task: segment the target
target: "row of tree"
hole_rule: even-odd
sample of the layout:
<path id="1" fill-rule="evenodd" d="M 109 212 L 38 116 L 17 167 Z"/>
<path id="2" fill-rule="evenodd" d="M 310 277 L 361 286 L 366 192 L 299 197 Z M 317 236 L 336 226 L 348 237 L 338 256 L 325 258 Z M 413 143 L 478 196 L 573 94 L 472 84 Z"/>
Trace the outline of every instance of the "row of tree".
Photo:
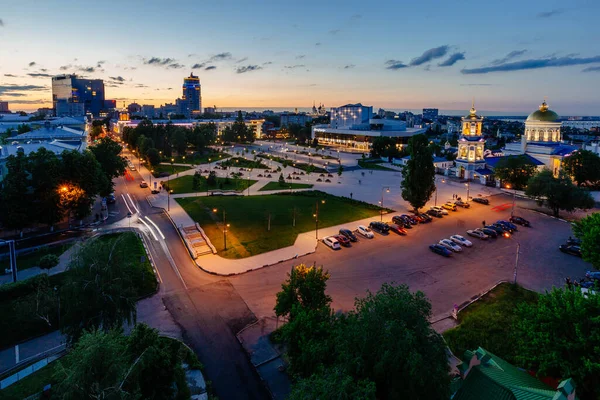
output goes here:
<path id="1" fill-rule="evenodd" d="M 320 268 L 300 265 L 293 268 L 277 297 L 275 311 L 278 317 L 287 318 L 288 322 L 276 333 L 286 344 L 292 374 L 295 381 L 290 399 L 301 399 L 332 398 L 343 399 L 448 398 L 450 380 L 445 345 L 442 338 L 430 327 L 431 305 L 422 292 L 411 293 L 405 285 L 396 286 L 384 284 L 376 294 L 368 292 L 366 297 L 355 301 L 355 309 L 346 314 L 335 314 L 331 307 L 331 297 L 325 293 L 329 273 Z"/>
<path id="2" fill-rule="evenodd" d="M 3 206 L 3 210 L 0 214 L 0 222 L 4 228 L 21 230 L 36 223 L 52 226 L 62 220 L 66 215 L 71 214 L 78 220 L 89 215 L 96 196 L 106 196 L 112 192 L 114 185 L 111 179 L 123 174 L 126 163 L 119 155 L 121 148 L 119 144 L 108 138 L 103 138 L 94 146 L 85 151 L 67 150 L 58 155 L 42 147 L 37 151 L 26 155 L 22 152 L 9 156 L 6 161 L 7 175 L 1 183 L 0 202 Z"/>

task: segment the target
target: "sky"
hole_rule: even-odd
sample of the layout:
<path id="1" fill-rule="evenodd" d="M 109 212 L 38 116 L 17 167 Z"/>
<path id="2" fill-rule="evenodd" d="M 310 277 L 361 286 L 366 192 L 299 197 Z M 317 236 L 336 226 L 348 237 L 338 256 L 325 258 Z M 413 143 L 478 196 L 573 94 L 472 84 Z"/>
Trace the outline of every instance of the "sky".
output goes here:
<path id="1" fill-rule="evenodd" d="M 12 110 L 51 106 L 51 76 L 65 72 L 106 80 L 106 98 L 119 102 L 161 105 L 181 97 L 183 78 L 192 72 L 201 78 L 203 107 L 267 109 L 277 107 L 311 107 L 314 102 L 330 107 L 359 102 L 379 108 L 402 110 L 433 107 L 445 110 L 469 110 L 473 98 L 477 109 L 522 114 L 536 110 L 544 98 L 559 115 L 600 115 L 600 35 L 597 29 L 600 1 L 592 0 L 416 1 L 380 0 L 376 2 L 345 0 L 315 1 L 227 0 L 217 1 L 159 0 L 83 1 L 51 0 L 0 0 L 0 100 L 9 101 Z"/>

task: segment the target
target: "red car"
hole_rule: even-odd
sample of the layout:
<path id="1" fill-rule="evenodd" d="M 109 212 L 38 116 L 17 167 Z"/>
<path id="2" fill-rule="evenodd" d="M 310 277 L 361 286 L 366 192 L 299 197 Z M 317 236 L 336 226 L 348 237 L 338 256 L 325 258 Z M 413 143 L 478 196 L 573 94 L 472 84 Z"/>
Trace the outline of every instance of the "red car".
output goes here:
<path id="1" fill-rule="evenodd" d="M 340 244 L 341 245 L 345 247 L 349 247 L 351 246 L 350 241 L 349 239 L 342 235 L 335 235 L 334 237 Z"/>
<path id="2" fill-rule="evenodd" d="M 390 229 L 390 231 L 392 231 L 400 235 L 406 235 L 407 233 L 406 229 L 396 224 L 388 224 Z"/>

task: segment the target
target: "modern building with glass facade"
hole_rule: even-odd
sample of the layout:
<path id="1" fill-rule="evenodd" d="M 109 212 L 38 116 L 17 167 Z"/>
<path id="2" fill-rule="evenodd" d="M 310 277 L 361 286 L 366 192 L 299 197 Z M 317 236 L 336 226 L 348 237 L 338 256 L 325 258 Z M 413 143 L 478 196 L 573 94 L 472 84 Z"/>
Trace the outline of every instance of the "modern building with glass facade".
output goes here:
<path id="1" fill-rule="evenodd" d="M 183 88 L 182 103 L 182 113 L 188 118 L 201 113 L 201 86 L 199 78 L 200 77 L 194 76 L 192 72 L 188 78 L 184 78 Z"/>
<path id="2" fill-rule="evenodd" d="M 105 90 L 103 80 L 99 79 L 85 79 L 79 78 L 75 75 L 59 75 L 52 78 L 52 95 L 54 112 L 56 116 L 80 116 L 89 113 L 95 116 L 99 116 L 100 112 L 104 107 L 105 97 Z"/>

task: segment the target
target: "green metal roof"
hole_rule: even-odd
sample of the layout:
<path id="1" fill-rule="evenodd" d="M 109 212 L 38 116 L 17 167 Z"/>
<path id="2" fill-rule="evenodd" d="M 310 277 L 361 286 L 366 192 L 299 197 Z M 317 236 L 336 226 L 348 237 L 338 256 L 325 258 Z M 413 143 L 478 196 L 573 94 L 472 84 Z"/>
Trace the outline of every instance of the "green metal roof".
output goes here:
<path id="1" fill-rule="evenodd" d="M 543 110 L 536 110 L 536 111 L 532 113 L 528 116 L 527 121 L 533 121 L 552 122 L 556 122 L 559 118 L 558 114 L 555 112 L 551 110 L 541 111 Z"/>

